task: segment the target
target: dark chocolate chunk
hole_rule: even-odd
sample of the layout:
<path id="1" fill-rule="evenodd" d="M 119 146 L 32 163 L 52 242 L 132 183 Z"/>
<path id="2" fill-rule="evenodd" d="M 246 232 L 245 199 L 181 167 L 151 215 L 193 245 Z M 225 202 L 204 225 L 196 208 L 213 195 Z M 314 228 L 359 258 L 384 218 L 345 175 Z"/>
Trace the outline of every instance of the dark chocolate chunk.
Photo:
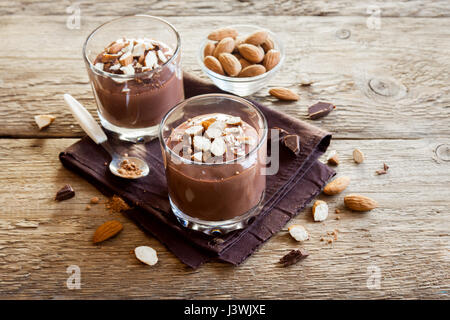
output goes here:
<path id="1" fill-rule="evenodd" d="M 277 127 L 272 127 L 269 133 L 269 139 L 275 138 L 274 137 L 276 132 L 278 132 L 278 140 L 280 140 L 285 136 L 289 134 L 289 132 L 281 128 Z"/>
<path id="2" fill-rule="evenodd" d="M 309 107 L 308 111 L 310 119 L 318 119 L 327 115 L 335 108 L 336 108 L 333 104 L 324 102 L 319 102 Z"/>
<path id="3" fill-rule="evenodd" d="M 60 201 L 69 199 L 75 196 L 75 192 L 72 187 L 68 184 L 67 184 L 58 191 L 57 192 L 55 198 L 56 201 Z"/>
<path id="4" fill-rule="evenodd" d="M 383 169 L 379 170 L 376 171 L 377 176 L 378 175 L 387 174 L 388 168 L 389 170 L 389 166 L 385 163 L 383 165 Z"/>
<path id="5" fill-rule="evenodd" d="M 285 267 L 292 265 L 309 256 L 309 252 L 304 249 L 300 249 L 298 250 L 293 250 L 281 258 L 279 262 Z"/>
<path id="6" fill-rule="evenodd" d="M 292 134 L 288 134 L 282 138 L 282 144 L 292 151 L 294 154 L 298 155 L 300 151 L 300 138 L 298 135 Z"/>

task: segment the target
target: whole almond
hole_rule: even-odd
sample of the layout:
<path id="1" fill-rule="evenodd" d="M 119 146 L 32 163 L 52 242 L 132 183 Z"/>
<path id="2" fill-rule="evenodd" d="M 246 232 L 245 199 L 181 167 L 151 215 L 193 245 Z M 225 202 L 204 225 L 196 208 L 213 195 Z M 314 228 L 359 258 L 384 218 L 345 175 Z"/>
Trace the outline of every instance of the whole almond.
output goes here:
<path id="1" fill-rule="evenodd" d="M 240 58 L 239 61 L 241 63 L 242 69 L 243 69 L 253 64 L 251 63 L 245 59 L 244 58 Z"/>
<path id="2" fill-rule="evenodd" d="M 249 44 L 245 43 L 238 46 L 239 54 L 240 52 L 241 56 L 247 60 L 252 63 L 258 63 L 262 61 L 264 57 L 264 51 L 259 47 Z"/>
<path id="3" fill-rule="evenodd" d="M 245 39 L 245 43 L 252 44 L 256 46 L 263 44 L 266 40 L 268 36 L 268 35 L 267 31 L 263 30 L 258 30 L 250 35 Z"/>
<path id="4" fill-rule="evenodd" d="M 219 74 L 224 75 L 224 71 L 220 62 L 219 61 L 219 60 L 212 56 L 206 56 L 204 60 L 204 63 L 207 68 L 214 72 Z"/>
<path id="5" fill-rule="evenodd" d="M 93 241 L 94 244 L 102 242 L 118 234 L 123 228 L 122 224 L 118 221 L 116 220 L 112 220 L 106 222 L 97 228 L 97 229 L 94 234 Z"/>
<path id="6" fill-rule="evenodd" d="M 290 101 L 295 101 L 299 100 L 299 96 L 297 94 L 290 90 L 286 88 L 280 87 L 275 87 L 269 90 L 269 94 L 281 100 Z"/>
<path id="7" fill-rule="evenodd" d="M 215 41 L 219 41 L 227 37 L 237 38 L 238 33 L 235 29 L 227 27 L 225 28 L 223 28 L 217 29 L 213 31 L 208 35 L 208 39 L 211 40 Z"/>
<path id="8" fill-rule="evenodd" d="M 337 178 L 329 183 L 324 187 L 323 192 L 328 195 L 335 195 L 340 193 L 345 190 L 348 186 L 350 182 L 350 178 L 346 176 L 342 176 Z"/>
<path id="9" fill-rule="evenodd" d="M 368 197 L 360 195 L 355 194 L 351 194 L 344 197 L 344 202 L 347 208 L 351 209 L 351 210 L 364 212 L 365 211 L 369 211 L 377 207 L 378 207 L 378 205 L 376 201 Z"/>
<path id="10" fill-rule="evenodd" d="M 226 37 L 219 42 L 215 48 L 214 53 L 213 52 L 214 57 L 218 58 L 221 53 L 230 53 L 234 50 L 235 46 L 235 44 L 234 39 L 230 37 Z"/>
<path id="11" fill-rule="evenodd" d="M 274 42 L 270 37 L 267 37 L 267 38 L 264 43 L 261 44 L 261 46 L 265 52 L 267 52 L 275 47 Z"/>
<path id="12" fill-rule="evenodd" d="M 280 62 L 281 56 L 280 52 L 278 50 L 272 49 L 265 54 L 263 61 L 263 64 L 268 72 L 270 70 L 272 69 Z"/>
<path id="13" fill-rule="evenodd" d="M 353 154 L 353 158 L 355 162 L 359 164 L 363 162 L 364 160 L 364 155 L 361 150 L 357 149 L 354 149 Z"/>
<path id="14" fill-rule="evenodd" d="M 204 48 L 204 57 L 208 56 L 212 56 L 214 51 L 216 47 L 216 44 L 214 42 L 210 41 L 208 41 Z"/>
<path id="15" fill-rule="evenodd" d="M 238 46 L 244 43 L 245 43 L 245 38 L 241 36 L 238 36 L 235 40 L 235 47 L 234 51 L 238 52 L 236 51 L 238 51 Z"/>
<path id="16" fill-rule="evenodd" d="M 259 75 L 260 75 L 266 72 L 266 70 L 264 66 L 259 64 L 254 64 L 249 66 L 248 66 L 243 69 L 242 70 L 239 74 L 239 77 L 253 77 Z"/>
<path id="17" fill-rule="evenodd" d="M 219 55 L 219 60 L 225 72 L 230 76 L 237 76 L 240 72 L 242 68 L 240 63 L 238 59 L 236 57 L 229 53 L 223 53 Z"/>

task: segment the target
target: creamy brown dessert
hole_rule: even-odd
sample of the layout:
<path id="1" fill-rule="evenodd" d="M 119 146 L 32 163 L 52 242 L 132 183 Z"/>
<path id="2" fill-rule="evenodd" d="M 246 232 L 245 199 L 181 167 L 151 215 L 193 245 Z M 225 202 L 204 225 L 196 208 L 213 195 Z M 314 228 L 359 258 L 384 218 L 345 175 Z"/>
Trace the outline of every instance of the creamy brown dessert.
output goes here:
<path id="1" fill-rule="evenodd" d="M 166 174 L 171 201 L 178 209 L 188 216 L 208 221 L 214 221 L 227 220 L 245 214 L 258 205 L 263 197 L 265 186 L 264 166 L 266 153 L 266 146 L 257 148 L 260 137 L 258 132 L 250 125 L 237 117 L 219 113 L 198 116 L 181 124 L 173 130 L 166 143 L 175 155 L 168 157 L 166 165 Z"/>
<path id="2" fill-rule="evenodd" d="M 157 125 L 168 110 L 184 99 L 184 94 L 181 70 L 179 66 L 180 55 L 176 55 L 174 63 L 168 62 L 174 54 L 173 50 L 162 42 L 146 38 L 138 39 L 131 39 L 123 38 L 115 41 L 105 48 L 96 58 L 94 62 L 94 69 L 101 70 L 113 76 L 102 75 L 89 68 L 89 73 L 101 116 L 110 123 L 116 126 L 126 128 L 143 128 Z M 124 75 L 131 76 L 131 78 L 124 78 L 114 77 L 114 75 Z"/>

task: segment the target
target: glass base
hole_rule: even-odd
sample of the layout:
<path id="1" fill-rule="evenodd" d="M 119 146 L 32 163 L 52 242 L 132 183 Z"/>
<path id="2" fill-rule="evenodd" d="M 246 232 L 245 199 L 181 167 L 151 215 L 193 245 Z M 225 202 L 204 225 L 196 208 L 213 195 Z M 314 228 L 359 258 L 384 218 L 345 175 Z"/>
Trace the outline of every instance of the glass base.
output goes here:
<path id="1" fill-rule="evenodd" d="M 99 117 L 102 125 L 105 129 L 114 133 L 117 134 L 119 139 L 125 141 L 136 143 L 145 143 L 150 141 L 158 137 L 159 124 L 151 127 L 141 128 L 132 129 L 119 127 L 112 124 L 102 117 L 102 115 L 98 112 Z"/>
<path id="2" fill-rule="evenodd" d="M 254 217 L 259 214 L 262 208 L 262 201 L 264 198 L 264 191 L 258 204 L 254 207 L 242 215 L 236 217 L 228 220 L 212 221 L 201 220 L 201 219 L 191 217 L 182 212 L 173 202 L 169 195 L 169 199 L 172 210 L 180 224 L 186 228 L 202 232 L 209 235 L 218 236 L 228 233 L 232 231 L 242 229 L 248 226 L 254 221 Z"/>

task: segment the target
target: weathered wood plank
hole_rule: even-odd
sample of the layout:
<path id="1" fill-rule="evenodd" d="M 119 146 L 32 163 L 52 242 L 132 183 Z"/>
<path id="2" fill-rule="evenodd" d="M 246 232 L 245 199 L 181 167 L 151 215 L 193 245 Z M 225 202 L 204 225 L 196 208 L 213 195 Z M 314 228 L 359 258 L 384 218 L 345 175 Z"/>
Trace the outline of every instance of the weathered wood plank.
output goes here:
<path id="1" fill-rule="evenodd" d="M 70 139 L 0 139 L 0 179 L 2 185 L 0 199 L 0 298 L 185 298 L 189 299 L 248 298 L 269 298 L 280 299 L 319 298 L 335 299 L 348 298 L 421 298 L 448 299 L 449 272 L 450 209 L 450 162 L 437 159 L 434 151 L 437 145 L 450 142 L 445 137 L 435 140 L 333 140 L 331 148 L 339 151 L 341 163 L 337 168 L 338 174 L 350 175 L 352 182 L 345 194 L 333 197 L 319 196 L 329 203 L 331 214 L 325 223 L 313 223 L 309 207 L 292 222 L 304 224 L 311 234 L 311 239 L 303 244 L 312 255 L 298 265 L 285 269 L 275 264 L 283 254 L 301 245 L 291 240 L 285 229 L 268 242 L 245 263 L 237 268 L 216 263 L 206 265 L 195 271 L 186 268 L 154 238 L 146 235 L 124 217 L 106 212 L 103 203 L 92 207 L 91 211 L 84 211 L 91 197 L 99 194 L 91 185 L 62 167 L 57 158 L 59 152 L 76 140 Z M 343 195 L 349 193 L 359 193 L 371 196 L 380 203 L 380 208 L 365 214 L 351 212 L 344 209 L 342 203 Z M 99 246 L 92 246 L 91 238 L 96 227 L 112 217 L 124 223 L 124 230 L 119 236 Z M 150 245 L 158 251 L 160 261 L 154 269 L 140 264 L 130 252 L 138 245 Z M 82 290 L 68 290 L 65 285 L 68 275 L 65 269 L 70 265 L 78 265 L 81 269 Z M 70 182 L 77 192 L 74 198 L 58 204 L 52 200 L 56 189 Z M 367 284 L 371 268 L 379 268 L 381 275 L 380 289 L 368 289 Z M 339 230 L 339 239 L 332 245 L 321 242 L 319 238 L 335 228 Z M 352 162 L 351 153 L 356 146 L 366 154 L 366 161 L 359 166 Z M 384 161 L 391 166 L 387 175 L 375 176 L 373 172 L 381 167 Z M 341 208 L 340 220 L 335 220 L 334 208 Z"/>
<path id="2" fill-rule="evenodd" d="M 217 2 L 203 0 L 199 1 L 190 0 L 162 1 L 155 0 L 142 2 L 138 0 L 128 1 L 111 0 L 107 1 L 90 1 L 82 1 L 79 6 L 83 15 L 94 16 L 117 15 L 129 15 L 145 13 L 160 16 L 186 16 L 209 15 L 232 16 L 277 15 L 306 16 L 368 16 L 375 11 L 386 17 L 410 16 L 415 17 L 444 17 L 450 15 L 450 11 L 447 0 L 430 1 L 421 0 L 409 1 L 399 1 L 381 0 L 371 3 L 361 0 L 352 1 L 306 0 L 246 1 L 228 0 Z M 0 15 L 20 14 L 31 15 L 66 15 L 66 8 L 73 5 L 73 1 L 62 1 L 58 2 L 29 0 L 19 2 L 12 5 L 10 1 L 2 0 L 0 4 Z"/>
<path id="3" fill-rule="evenodd" d="M 251 97 L 301 119 L 307 120 L 307 106 L 319 100 L 327 100 L 335 103 L 339 108 L 331 115 L 315 123 L 332 132 L 339 138 L 414 138 L 450 135 L 448 121 L 450 114 L 450 86 L 448 82 L 450 71 L 450 63 L 447 56 L 450 46 L 448 42 L 450 23 L 448 19 L 402 18 L 384 18 L 381 30 L 368 29 L 362 17 L 246 17 L 243 21 L 269 26 L 282 37 L 286 44 L 287 60 L 281 72 L 270 82 L 269 86 L 289 86 L 300 94 L 301 100 L 297 103 L 281 103 L 268 96 L 267 89 L 263 89 Z M 27 17 L 27 29 L 39 29 L 48 39 L 43 47 L 41 37 L 30 37 L 26 30 L 21 16 L 2 18 L 0 33 L 5 35 L 5 44 L 0 51 L 0 66 L 3 72 L 0 76 L 0 135 L 16 137 L 74 137 L 82 135 L 81 129 L 74 122 L 62 100 L 62 94 L 69 92 L 84 103 L 92 112 L 96 109 L 81 55 L 81 47 L 89 31 L 110 17 L 86 18 L 80 31 L 66 29 L 64 17 Z M 196 60 L 198 45 L 202 37 L 197 30 L 208 30 L 227 23 L 227 17 L 172 17 L 168 19 L 179 28 L 183 41 L 183 65 L 186 70 L 202 75 Z M 367 83 L 371 80 L 385 78 L 405 87 L 407 91 L 402 98 L 385 97 L 372 91 Z M 57 116 L 55 123 L 47 130 L 38 132 L 32 116 L 49 112 Z M 314 82 L 310 88 L 298 86 L 299 77 L 302 72 L 308 73 Z M 351 31 L 351 38 L 341 40 L 335 35 L 342 27 Z M 39 54 L 28 49 L 39 48 Z"/>

